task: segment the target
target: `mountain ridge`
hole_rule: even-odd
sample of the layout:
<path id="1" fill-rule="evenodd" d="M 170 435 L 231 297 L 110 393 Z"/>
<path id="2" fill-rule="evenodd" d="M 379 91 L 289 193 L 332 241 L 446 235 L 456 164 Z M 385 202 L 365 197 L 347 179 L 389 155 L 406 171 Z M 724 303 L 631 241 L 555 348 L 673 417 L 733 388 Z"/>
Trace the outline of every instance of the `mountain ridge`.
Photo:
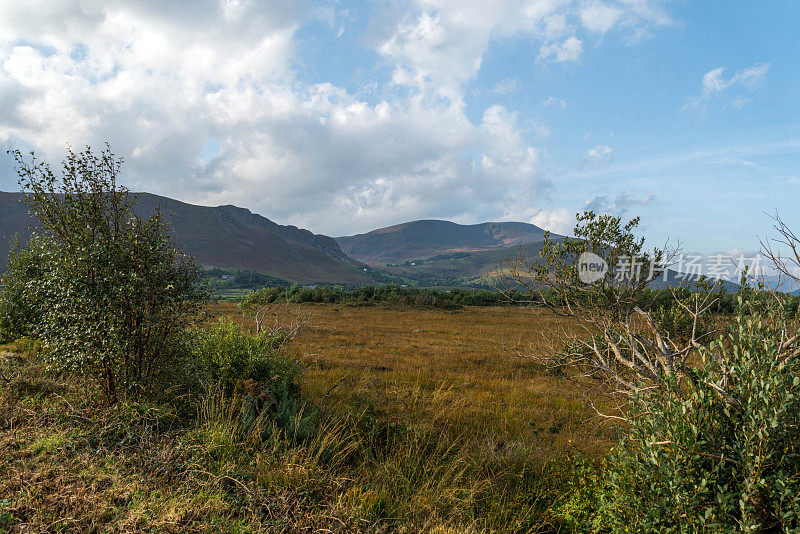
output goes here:
<path id="1" fill-rule="evenodd" d="M 424 219 L 402 223 L 373 230 L 367 233 L 336 237 L 336 241 L 344 253 L 354 259 L 375 267 L 421 259 L 425 259 L 444 254 L 463 252 L 473 252 L 506 248 L 535 242 L 543 239 L 545 231 L 535 225 L 519 222 L 489 222 L 467 225 L 436 219 Z"/>
<path id="2" fill-rule="evenodd" d="M 216 206 L 201 206 L 149 193 L 131 192 L 136 199 L 134 210 L 141 216 L 148 216 L 160 207 L 175 238 L 189 255 L 203 267 L 219 267 L 225 269 L 249 269 L 283 279 L 300 282 L 367 283 L 371 280 L 363 271 L 361 264 L 343 253 L 334 238 L 289 225 L 280 225 L 248 209 L 230 205 Z M 21 201 L 25 195 L 20 192 L 0 192 L 0 271 L 4 267 L 7 254 L 15 233 L 25 238 L 36 222 L 28 213 L 28 209 Z"/>
<path id="3" fill-rule="evenodd" d="M 231 205 L 201 206 L 149 193 L 130 193 L 136 198 L 135 211 L 142 216 L 148 216 L 160 207 L 165 214 L 173 235 L 187 253 L 205 268 L 247 269 L 288 281 L 303 283 L 364 284 L 392 281 L 427 286 L 489 286 L 497 275 L 499 266 L 523 249 L 531 257 L 536 257 L 546 231 L 532 224 L 517 222 L 489 222 L 467 225 L 436 219 L 424 219 L 376 229 L 366 233 L 334 238 L 291 225 L 281 225 L 246 208 Z M 3 269 L 14 234 L 25 238 L 34 222 L 22 200 L 24 193 L 0 192 L 0 273 Z M 674 283 L 681 275 L 670 272 L 669 281 Z M 726 289 L 730 290 L 737 285 L 726 281 Z M 563 238 L 553 233 L 552 239 Z"/>

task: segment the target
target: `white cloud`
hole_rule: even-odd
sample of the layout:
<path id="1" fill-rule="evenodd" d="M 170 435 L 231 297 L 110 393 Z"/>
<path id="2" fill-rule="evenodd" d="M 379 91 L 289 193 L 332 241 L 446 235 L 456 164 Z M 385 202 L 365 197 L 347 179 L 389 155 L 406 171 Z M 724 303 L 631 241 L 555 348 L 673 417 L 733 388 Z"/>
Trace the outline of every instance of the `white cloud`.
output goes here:
<path id="1" fill-rule="evenodd" d="M 563 235 L 571 235 L 573 229 L 576 221 L 575 212 L 564 208 L 558 208 L 554 209 L 541 209 L 535 215 L 529 219 L 530 223 L 555 233 Z"/>
<path id="2" fill-rule="evenodd" d="M 582 7 L 580 13 L 580 19 L 582 24 L 590 31 L 598 33 L 604 33 L 611 29 L 619 20 L 623 16 L 623 11 L 618 7 L 600 2 L 590 2 Z"/>
<path id="3" fill-rule="evenodd" d="M 311 16 L 324 23 L 336 32 L 336 36 L 340 37 L 345 33 L 347 20 L 350 16 L 350 10 L 339 7 L 337 0 L 319 0 L 311 6 Z"/>
<path id="4" fill-rule="evenodd" d="M 585 209 L 593 211 L 597 213 L 603 213 L 618 216 L 623 216 L 627 214 L 631 211 L 651 204 L 655 198 L 651 195 L 645 195 L 638 197 L 633 197 L 628 192 L 624 192 L 617 195 L 615 199 L 608 196 L 597 196 L 585 204 Z M 633 213 L 634 217 L 640 213 Z"/>
<path id="5" fill-rule="evenodd" d="M 466 117 L 463 95 L 467 83 L 477 75 L 491 41 L 522 35 L 541 46 L 552 47 L 548 61 L 574 61 L 581 55 L 580 20 L 574 0 L 501 0 L 491 3 L 475 0 L 412 0 L 409 9 L 388 9 L 377 19 L 372 42 L 392 80 L 376 75 L 369 99 L 330 83 L 313 83 L 303 80 L 298 29 L 310 20 L 323 21 L 335 36 L 347 31 L 351 16 L 334 1 L 307 5 L 292 1 L 203 0 L 191 3 L 108 0 L 55 0 L 45 3 L 0 1 L 0 144 L 33 148 L 52 161 L 61 159 L 67 141 L 77 147 L 108 141 L 126 160 L 124 180 L 129 186 L 200 203 L 242 205 L 276 219 L 331 234 L 348 233 L 413 218 L 444 217 L 469 222 L 515 216 L 531 218 L 543 203 L 551 186 L 539 170 L 541 150 L 525 138 L 546 137 L 546 125 L 522 122 L 512 110 L 491 105 L 475 123 Z M 643 2 L 620 2 L 621 20 L 637 20 L 642 29 L 654 23 L 642 11 Z M 210 156 L 205 149 L 210 143 L 220 148 Z M 497 92 L 513 90 L 511 80 Z"/>
<path id="6" fill-rule="evenodd" d="M 613 149 L 607 145 L 598 145 L 588 150 L 584 162 L 597 165 L 602 164 L 607 164 L 611 162 L 613 157 Z"/>
<path id="7" fill-rule="evenodd" d="M 561 98 L 557 98 L 553 96 L 549 96 L 549 97 L 541 102 L 544 107 L 559 107 L 563 110 L 566 106 L 566 101 Z"/>
<path id="8" fill-rule="evenodd" d="M 397 85 L 411 87 L 436 98 L 461 99 L 463 85 L 475 77 L 481 68 L 484 55 L 491 42 L 515 36 L 523 36 L 540 45 L 539 61 L 573 62 L 579 60 L 584 43 L 576 32 L 582 26 L 593 32 L 603 28 L 610 30 L 613 24 L 609 25 L 612 18 L 634 39 L 645 37 L 653 26 L 663 26 L 672 22 L 660 6 L 661 0 L 621 0 L 614 6 L 603 4 L 584 4 L 582 0 L 496 0 L 492 2 L 481 0 L 410 0 L 408 9 L 397 10 L 401 14 L 395 22 L 387 24 L 388 37 L 378 40 L 377 51 L 394 65 L 393 80 Z"/>
<path id="9" fill-rule="evenodd" d="M 770 67 L 770 63 L 759 63 L 747 68 L 737 71 L 730 78 L 726 79 L 724 73 L 726 69 L 722 66 L 705 73 L 702 79 L 702 90 L 699 96 L 688 98 L 682 109 L 705 109 L 712 100 L 719 98 L 730 91 L 751 92 L 765 83 L 767 73 Z M 750 101 L 750 97 L 740 94 L 730 98 L 727 102 L 735 107 L 741 107 Z"/>
<path id="10" fill-rule="evenodd" d="M 544 60 L 553 59 L 562 62 L 574 62 L 578 60 L 582 51 L 582 41 L 575 36 L 571 36 L 562 42 L 543 45 L 540 49 L 538 60 Z"/>

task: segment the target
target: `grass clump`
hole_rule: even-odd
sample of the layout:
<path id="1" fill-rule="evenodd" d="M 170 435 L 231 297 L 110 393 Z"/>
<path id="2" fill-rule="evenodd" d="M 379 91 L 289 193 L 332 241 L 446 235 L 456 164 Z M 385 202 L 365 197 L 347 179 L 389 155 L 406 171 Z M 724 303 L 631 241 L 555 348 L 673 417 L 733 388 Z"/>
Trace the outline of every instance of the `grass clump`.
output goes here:
<path id="1" fill-rule="evenodd" d="M 298 430 L 307 427 L 313 414 L 302 415 L 305 407 L 300 395 L 299 379 L 300 369 L 296 361 L 279 353 L 280 339 L 266 332 L 254 335 L 243 332 L 239 326 L 228 320 L 222 320 L 208 328 L 196 331 L 192 346 L 194 372 L 205 389 L 210 389 L 227 397 L 230 403 L 238 405 L 244 422 L 251 425 L 260 414 L 265 413 L 280 426 L 286 428 L 299 417 Z"/>

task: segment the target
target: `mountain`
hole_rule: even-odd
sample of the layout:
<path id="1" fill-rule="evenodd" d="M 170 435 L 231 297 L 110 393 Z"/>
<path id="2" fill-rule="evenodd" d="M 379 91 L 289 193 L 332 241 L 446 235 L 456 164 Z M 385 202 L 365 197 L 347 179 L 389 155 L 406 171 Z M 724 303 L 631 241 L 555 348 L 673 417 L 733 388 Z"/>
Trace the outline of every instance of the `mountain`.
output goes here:
<path id="1" fill-rule="evenodd" d="M 771 275 L 769 276 L 762 276 L 755 278 L 751 278 L 752 283 L 762 282 L 769 288 L 795 296 L 800 295 L 800 288 L 798 288 L 798 282 L 784 275 Z"/>
<path id="2" fill-rule="evenodd" d="M 519 253 L 533 258 L 537 257 L 542 241 L 522 245 L 467 252 L 452 252 L 377 268 L 381 272 L 401 280 L 406 283 L 413 283 L 422 286 L 466 286 L 491 288 L 499 282 L 498 275 L 502 276 L 503 265 Z"/>
<path id="3" fill-rule="evenodd" d="M 28 227 L 32 224 L 33 220 L 29 216 L 27 206 L 21 203 L 22 195 L 19 193 L 0 192 L 0 272 L 5 270 L 6 257 L 12 241 L 15 235 L 26 236 Z"/>
<path id="4" fill-rule="evenodd" d="M 461 252 L 444 254 L 422 259 L 381 267 L 378 271 L 408 283 L 413 283 L 423 286 L 467 286 L 487 288 L 507 285 L 502 281 L 507 273 L 508 264 L 518 255 L 534 260 L 537 258 L 542 245 L 542 240 L 522 245 L 471 252 Z M 650 287 L 656 289 L 665 289 L 671 286 L 675 287 L 684 282 L 691 288 L 698 277 L 694 275 L 685 275 L 668 268 L 665 276 L 660 276 L 649 283 Z M 738 285 L 728 281 L 723 281 L 725 292 L 734 292 L 738 290 Z M 553 235 L 552 240 L 559 240 L 563 236 Z"/>
<path id="5" fill-rule="evenodd" d="M 484 251 L 511 247 L 543 240 L 544 230 L 534 225 L 516 222 L 492 222 L 470 225 L 464 225 L 442 220 L 420 220 L 379 229 L 363 234 L 335 238 L 337 242 L 346 255 L 357 260 L 373 266 L 402 263 L 407 261 L 430 258 L 444 254 Z"/>
<path id="6" fill-rule="evenodd" d="M 458 286 L 491 287 L 496 281 L 502 264 L 520 252 L 530 258 L 537 258 L 545 231 L 531 224 L 510 222 L 463 225 L 441 220 L 414 221 L 353 236 L 332 238 L 293 226 L 280 225 L 247 209 L 229 205 L 213 207 L 199 206 L 147 193 L 136 193 L 136 211 L 145 217 L 160 207 L 167 216 L 174 236 L 188 254 L 205 268 L 246 269 L 299 283 L 320 282 L 355 284 L 368 284 L 377 281 L 406 283 L 424 286 Z M 12 238 L 16 233 L 24 237 L 34 222 L 22 200 L 22 193 L 0 193 L 0 273 L 3 269 Z M 668 282 L 674 286 L 683 278 L 672 270 L 668 275 Z M 667 287 L 663 280 L 656 280 L 653 287 Z M 726 289 L 735 291 L 736 285 L 726 281 Z M 374 265 L 374 269 L 365 268 L 364 263 Z"/>
<path id="7" fill-rule="evenodd" d="M 141 215 L 148 215 L 160 206 L 168 219 L 173 235 L 188 254 L 204 267 L 219 267 L 225 269 L 249 269 L 282 279 L 304 283 L 312 282 L 367 283 L 371 280 L 362 270 L 363 266 L 344 254 L 333 238 L 296 227 L 280 225 L 247 209 L 229 205 L 214 207 L 198 206 L 147 193 L 135 193 L 137 200 L 135 210 Z M 28 229 L 35 221 L 29 216 L 26 206 L 20 202 L 24 194 L 0 192 L 0 271 L 3 267 L 14 234 L 27 235 Z"/>

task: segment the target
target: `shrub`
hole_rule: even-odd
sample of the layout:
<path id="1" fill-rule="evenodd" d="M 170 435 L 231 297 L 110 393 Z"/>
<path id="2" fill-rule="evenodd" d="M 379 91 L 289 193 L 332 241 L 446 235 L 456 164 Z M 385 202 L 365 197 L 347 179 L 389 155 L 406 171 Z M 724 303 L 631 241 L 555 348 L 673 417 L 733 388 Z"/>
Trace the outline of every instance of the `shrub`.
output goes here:
<path id="1" fill-rule="evenodd" d="M 605 516 L 616 530 L 675 532 L 759 532 L 796 531 L 800 526 L 800 369 L 795 346 L 787 354 L 785 341 L 789 338 L 778 309 L 774 309 L 759 295 L 741 295 L 739 302 L 739 313 L 726 333 L 700 352 L 701 360 L 685 382 L 638 397 L 631 408 L 633 414 L 630 434 L 610 459 Z M 722 386 L 727 394 L 719 394 Z"/>
<path id="2" fill-rule="evenodd" d="M 300 369 L 297 362 L 290 358 L 280 355 L 277 349 L 282 342 L 280 338 L 265 332 L 255 335 L 246 334 L 232 321 L 222 321 L 212 327 L 196 332 L 192 346 L 194 373 L 199 377 L 206 392 L 218 390 L 224 395 L 241 398 L 242 418 L 253 420 L 263 412 L 270 413 L 279 425 L 289 425 L 303 411 L 304 405 L 300 397 L 300 389 L 298 383 Z"/>
<path id="3" fill-rule="evenodd" d="M 0 343 L 5 343 L 33 334 L 33 327 L 41 321 L 43 311 L 42 296 L 35 281 L 43 278 L 44 271 L 47 267 L 44 261 L 46 243 L 34 235 L 24 247 L 15 241 L 12 245 L 7 262 L 7 270 L 2 277 L 2 283 L 0 287 Z"/>
<path id="4" fill-rule="evenodd" d="M 597 217 L 591 212 L 578 217 L 575 233 L 579 238 L 543 244 L 539 264 L 524 258 L 512 265 L 519 276 L 526 275 L 562 297 L 560 310 L 553 302 L 554 312 L 573 317 L 579 326 L 578 333 L 537 358 L 561 375 L 577 381 L 596 396 L 587 402 L 609 421 L 625 421 L 628 433 L 608 459 L 607 474 L 599 496 L 596 487 L 586 497 L 579 495 L 562 510 L 563 518 L 586 530 L 600 524 L 616 532 L 771 532 L 800 530 L 800 360 L 800 335 L 786 296 L 750 287 L 743 276 L 732 317 L 711 317 L 709 313 L 729 311 L 733 297 L 723 296 L 721 283 L 713 284 L 702 278 L 668 293 L 648 290 L 649 275 L 624 276 L 626 263 L 615 261 L 629 254 L 628 266 L 636 259 L 646 273 L 648 264 L 657 264 L 665 254 L 657 249 L 650 257 L 643 254 L 643 240 L 633 234 L 638 218 L 623 225 L 618 217 Z M 609 268 L 605 276 L 591 285 L 579 279 L 577 256 L 588 249 L 600 254 Z M 613 412 L 600 413 L 600 395 L 618 402 Z"/>
<path id="5" fill-rule="evenodd" d="M 555 515 L 565 532 L 585 533 L 592 533 L 602 531 L 604 517 L 600 514 L 603 495 L 606 488 L 605 480 L 607 476 L 605 463 L 579 458 L 574 458 L 568 455 L 566 464 L 562 466 L 560 471 L 566 475 L 564 485 L 560 489 L 562 502 L 556 504 L 553 508 Z"/>
<path id="6" fill-rule="evenodd" d="M 158 210 L 145 220 L 134 212 L 135 198 L 116 181 L 122 162 L 107 149 L 96 155 L 88 148 L 79 154 L 69 150 L 60 177 L 33 156 L 30 161 L 24 160 L 19 152 L 14 152 L 21 185 L 32 213 L 40 222 L 40 231 L 25 248 L 15 252 L 6 278 L 10 287 L 3 295 L 4 316 L 20 319 L 11 327 L 19 333 L 35 335 L 47 345 L 51 365 L 61 370 L 88 375 L 97 381 L 107 399 L 112 403 L 130 391 L 149 391 L 160 378 L 167 377 L 182 354 L 184 333 L 205 294 L 199 285 L 201 271 L 174 243 Z"/>

